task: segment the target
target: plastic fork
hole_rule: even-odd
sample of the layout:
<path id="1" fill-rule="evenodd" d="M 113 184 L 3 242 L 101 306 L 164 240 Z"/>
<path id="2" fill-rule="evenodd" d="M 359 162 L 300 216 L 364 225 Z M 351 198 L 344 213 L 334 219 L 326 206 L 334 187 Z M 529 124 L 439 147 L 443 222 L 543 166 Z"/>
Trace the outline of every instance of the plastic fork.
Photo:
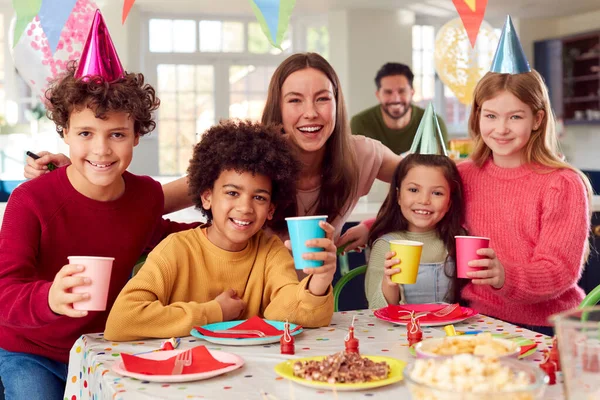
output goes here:
<path id="1" fill-rule="evenodd" d="M 192 355 L 191 348 L 187 350 L 182 352 L 177 355 L 175 359 L 174 367 L 170 375 L 179 375 L 183 373 L 183 368 L 192 364 Z"/>
<path id="2" fill-rule="evenodd" d="M 433 312 L 422 312 L 415 314 L 415 317 L 419 317 L 427 315 L 431 315 L 437 317 L 442 317 L 446 316 L 450 314 L 456 309 L 457 309 L 459 305 L 455 303 L 456 304 L 450 304 L 443 308 L 437 311 Z M 410 315 L 404 315 L 397 318 L 401 319 L 410 319 L 412 315 L 408 314 Z"/>
<path id="3" fill-rule="evenodd" d="M 264 332 L 257 330 L 241 330 L 230 329 L 226 330 L 219 330 L 213 331 L 213 333 L 226 334 L 231 334 L 233 335 L 238 334 L 242 334 L 255 335 L 259 337 L 266 337 L 266 335 Z"/>

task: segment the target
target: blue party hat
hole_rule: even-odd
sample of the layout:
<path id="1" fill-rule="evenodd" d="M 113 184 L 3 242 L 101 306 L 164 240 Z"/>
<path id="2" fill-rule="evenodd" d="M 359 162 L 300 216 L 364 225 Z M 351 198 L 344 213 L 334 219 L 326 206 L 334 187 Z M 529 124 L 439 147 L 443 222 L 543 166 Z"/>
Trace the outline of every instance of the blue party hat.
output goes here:
<path id="1" fill-rule="evenodd" d="M 441 130 L 439 124 L 434 108 L 433 103 L 429 103 L 422 117 L 409 152 L 412 153 L 436 155 L 448 155 Z"/>
<path id="2" fill-rule="evenodd" d="M 530 72 L 531 70 L 530 66 L 524 53 L 510 16 L 508 15 L 502 31 L 498 45 L 490 70 L 491 72 L 500 73 L 517 74 Z"/>

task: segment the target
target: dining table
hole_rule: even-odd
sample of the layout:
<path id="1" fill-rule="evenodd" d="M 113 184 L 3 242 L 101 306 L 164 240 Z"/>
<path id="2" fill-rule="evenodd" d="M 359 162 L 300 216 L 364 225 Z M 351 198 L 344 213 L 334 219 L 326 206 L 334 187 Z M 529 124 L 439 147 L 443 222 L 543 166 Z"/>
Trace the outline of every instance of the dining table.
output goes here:
<path id="1" fill-rule="evenodd" d="M 305 330 L 295 337 L 295 355 L 281 354 L 280 343 L 246 346 L 227 346 L 208 342 L 193 336 L 181 337 L 179 349 L 187 349 L 205 345 L 208 349 L 236 354 L 244 360 L 244 365 L 240 368 L 209 379 L 179 383 L 154 382 L 122 376 L 113 371 L 113 365 L 121 361 L 121 353 L 135 354 L 159 349 L 165 339 L 151 339 L 123 342 L 114 342 L 105 340 L 102 333 L 84 334 L 74 344 L 71 350 L 64 400 L 99 399 L 123 400 L 128 399 L 211 399 L 226 400 L 259 399 L 263 400 L 288 399 L 410 399 L 410 391 L 403 381 L 378 388 L 352 391 L 343 391 L 306 387 L 278 375 L 274 369 L 277 364 L 291 359 L 334 354 L 344 349 L 344 340 L 353 324 L 361 355 L 384 356 L 410 362 L 415 359 L 409 350 L 406 326 L 379 319 L 371 309 L 335 312 L 329 326 Z M 533 340 L 538 346 L 523 362 L 540 363 L 543 358 L 543 352 L 552 345 L 552 338 L 488 316 L 477 314 L 453 326 L 458 331 L 481 331 L 513 337 L 517 336 Z M 557 384 L 548 386 L 543 398 L 551 400 L 564 399 L 561 373 L 557 377 Z M 423 339 L 447 336 L 443 326 L 422 326 Z"/>

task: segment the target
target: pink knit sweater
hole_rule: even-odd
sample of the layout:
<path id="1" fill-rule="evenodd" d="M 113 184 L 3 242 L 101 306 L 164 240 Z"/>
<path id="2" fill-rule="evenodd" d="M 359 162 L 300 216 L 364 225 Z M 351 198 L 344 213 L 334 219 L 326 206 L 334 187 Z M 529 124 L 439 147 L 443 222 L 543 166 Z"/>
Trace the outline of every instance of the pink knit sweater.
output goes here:
<path id="1" fill-rule="evenodd" d="M 548 317 L 555 313 L 576 307 L 584 297 L 584 292 L 577 286 L 582 270 L 585 244 L 590 226 L 589 205 L 585 187 L 580 177 L 572 170 L 562 169 L 539 173 L 526 166 L 510 169 L 500 168 L 489 159 L 480 169 L 471 161 L 466 161 L 458 165 L 465 188 L 466 226 L 470 235 L 490 237 L 490 247 L 494 249 L 505 270 L 505 284 L 498 290 L 488 285 L 476 285 L 469 283 L 462 292 L 463 297 L 470 301 L 472 307 L 481 313 L 518 324 L 549 326 Z"/>

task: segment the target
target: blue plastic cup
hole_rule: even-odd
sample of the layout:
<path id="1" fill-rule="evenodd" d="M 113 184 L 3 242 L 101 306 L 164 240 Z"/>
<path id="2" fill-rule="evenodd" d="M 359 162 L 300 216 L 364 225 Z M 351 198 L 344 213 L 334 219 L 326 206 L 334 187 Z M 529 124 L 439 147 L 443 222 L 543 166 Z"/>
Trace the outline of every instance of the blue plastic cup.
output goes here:
<path id="1" fill-rule="evenodd" d="M 319 252 L 324 251 L 324 248 L 310 247 L 306 247 L 306 241 L 326 237 L 324 229 L 319 226 L 319 221 L 326 221 L 328 216 L 306 216 L 302 217 L 292 217 L 286 218 L 295 266 L 296 270 L 302 270 L 306 268 L 315 268 L 323 265 L 323 261 L 319 260 L 306 260 L 302 258 L 303 253 Z"/>

